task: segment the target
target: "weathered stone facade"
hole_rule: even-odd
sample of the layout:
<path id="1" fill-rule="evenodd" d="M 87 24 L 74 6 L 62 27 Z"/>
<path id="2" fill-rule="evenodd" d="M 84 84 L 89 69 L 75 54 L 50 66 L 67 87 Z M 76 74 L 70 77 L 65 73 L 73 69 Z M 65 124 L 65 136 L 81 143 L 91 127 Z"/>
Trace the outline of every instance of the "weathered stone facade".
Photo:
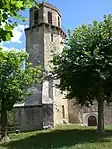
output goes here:
<path id="1" fill-rule="evenodd" d="M 68 111 L 69 119 L 69 123 L 79 123 L 87 126 L 96 124 L 97 126 L 98 122 L 98 106 L 97 102 L 93 102 L 95 103 L 91 106 L 89 108 L 84 106 L 82 107 L 78 105 L 77 104 L 76 106 L 74 101 L 76 100 L 69 100 L 68 103 L 68 108 L 69 106 Z M 112 124 L 112 103 L 108 104 L 105 101 L 104 108 L 104 121 L 105 125 L 109 125 Z M 91 124 L 89 123 L 90 121 L 89 121 L 91 118 Z M 97 121 L 96 122 L 96 123 L 93 122 Z"/>
<path id="2" fill-rule="evenodd" d="M 83 123 L 87 125 L 88 125 L 88 120 L 90 116 L 94 116 L 95 117 L 97 122 L 98 122 L 98 106 L 97 102 L 94 102 L 94 105 L 93 105 L 89 108 L 84 107 L 82 110 L 83 116 Z M 112 117 L 111 119 L 112 115 L 112 103 L 108 104 L 105 102 L 104 107 L 104 119 L 105 125 L 107 125 L 112 124 Z"/>
<path id="3" fill-rule="evenodd" d="M 36 130 L 38 127 L 38 129 L 42 129 L 43 128 L 42 113 L 42 107 L 40 106 L 27 106 L 29 107 L 23 106 L 21 108 L 19 104 L 19 107 L 16 107 L 16 112 L 17 110 L 16 115 L 16 122 L 17 120 L 16 124 L 18 129 L 22 131 L 26 131 L 31 130 L 29 131 Z"/>
<path id="4" fill-rule="evenodd" d="M 64 32 L 61 27 L 61 17 L 59 12 L 56 7 L 50 4 L 46 3 L 42 3 L 41 5 L 40 3 L 39 9 L 38 9 L 34 7 L 30 9 L 30 24 L 29 28 L 25 29 L 26 37 L 26 50 L 29 54 L 29 61 L 33 63 L 33 67 L 34 66 L 42 65 L 45 71 L 49 74 L 50 70 L 51 70 L 49 61 L 51 60 L 52 56 L 52 50 L 54 53 L 58 53 L 62 51 L 64 46 L 63 42 L 66 36 Z M 58 124 L 68 123 L 68 103 L 66 99 L 63 99 L 63 94 L 61 94 L 60 90 L 55 88 L 55 83 L 57 82 L 53 80 L 51 76 L 50 76 L 41 84 L 43 85 L 39 85 L 35 88 L 32 88 L 33 92 L 33 93 L 26 101 L 22 103 L 16 104 L 14 106 L 17 110 L 16 115 L 16 119 L 18 123 L 19 129 L 22 131 L 27 131 L 32 130 L 41 129 L 45 127 L 53 127 Z M 50 13 L 50 17 L 52 18 L 49 18 L 49 12 Z M 51 22 L 49 22 L 49 19 L 51 19 Z"/>
<path id="5" fill-rule="evenodd" d="M 68 110 L 69 122 L 71 123 L 80 124 L 78 123 L 83 123 L 82 118 L 83 120 L 82 110 L 81 106 L 75 104 L 75 100 L 68 100 Z"/>

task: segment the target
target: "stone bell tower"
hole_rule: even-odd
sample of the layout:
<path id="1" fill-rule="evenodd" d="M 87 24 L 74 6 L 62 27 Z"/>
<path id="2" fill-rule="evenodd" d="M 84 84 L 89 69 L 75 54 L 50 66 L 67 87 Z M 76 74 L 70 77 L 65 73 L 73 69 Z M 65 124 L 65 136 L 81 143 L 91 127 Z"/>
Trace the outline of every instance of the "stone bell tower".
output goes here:
<path id="1" fill-rule="evenodd" d="M 25 29 L 26 37 L 26 50 L 29 54 L 29 61 L 33 63 L 34 66 L 42 65 L 42 66 L 47 73 L 49 73 L 50 69 L 50 61 L 52 57 L 51 55 L 52 55 L 51 51 L 55 52 L 53 53 L 58 53 L 62 51 L 64 46 L 63 42 L 64 42 L 66 35 L 62 28 L 61 27 L 61 16 L 58 9 L 54 6 L 52 4 L 46 3 L 40 3 L 39 5 L 39 9 L 35 7 L 31 8 L 30 11 L 29 28 Z M 42 91 L 43 93 L 52 95 L 53 97 L 53 92 L 52 94 L 50 89 L 49 92 L 49 93 L 46 92 L 46 85 L 44 85 L 46 83 L 44 83 L 42 89 Z M 43 103 L 45 99 L 42 99 L 42 103 Z M 52 82 L 51 80 L 50 82 Z"/>
<path id="2" fill-rule="evenodd" d="M 48 3 L 42 3 L 39 5 L 39 9 L 38 9 L 34 7 L 30 9 L 30 23 L 29 21 L 30 27 L 25 30 L 26 34 L 26 50 L 29 54 L 29 60 L 33 63 L 34 67 L 36 64 L 36 66 L 41 64 L 45 69 L 47 71 L 49 71 L 50 70 L 49 65 L 49 61 L 51 58 L 51 50 L 55 52 L 59 52 L 62 51 L 63 47 L 63 42 L 66 36 L 66 35 L 62 28 L 61 27 L 61 16 L 58 9 L 52 5 Z"/>
<path id="3" fill-rule="evenodd" d="M 61 16 L 58 9 L 54 6 L 48 3 L 40 3 L 38 8 L 34 7 L 30 9 L 30 13 L 29 26 L 30 27 L 25 29 L 26 37 L 26 50 L 29 54 L 29 61 L 33 63 L 33 66 L 37 66 L 40 65 L 44 68 L 45 72 L 49 73 L 51 69 L 50 68 L 50 62 L 49 62 L 52 58 L 51 54 L 52 55 L 51 51 L 55 52 L 53 53 L 58 53 L 62 51 L 64 46 L 64 42 L 66 35 L 62 28 L 61 27 Z M 21 130 L 34 130 L 39 128 L 43 128 L 45 126 L 54 126 L 57 124 L 62 124 L 66 122 L 68 122 L 68 104 L 66 99 L 63 99 L 63 96 L 60 91 L 54 87 L 55 82 L 50 76 L 40 85 L 33 89 L 34 92 L 23 105 L 16 105 L 14 106 L 20 110 L 17 111 L 22 111 L 21 114 L 16 113 L 21 120 L 20 127 Z M 30 114 L 27 113 L 29 112 Z"/>

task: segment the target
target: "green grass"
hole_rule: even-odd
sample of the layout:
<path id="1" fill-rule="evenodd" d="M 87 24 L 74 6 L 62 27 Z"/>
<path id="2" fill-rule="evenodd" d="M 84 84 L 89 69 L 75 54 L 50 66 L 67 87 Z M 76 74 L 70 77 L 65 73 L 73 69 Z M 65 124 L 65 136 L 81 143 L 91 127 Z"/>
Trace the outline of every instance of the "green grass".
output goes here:
<path id="1" fill-rule="evenodd" d="M 105 136 L 102 140 L 98 135 L 98 134 L 95 129 L 96 128 L 90 127 L 84 127 L 71 125 L 67 125 L 63 127 L 60 126 L 55 129 L 50 130 L 38 131 L 26 133 L 20 133 L 19 135 L 13 134 L 10 135 L 11 142 L 3 144 L 0 144 L 0 149 L 112 149 L 112 133 L 111 129 L 112 127 L 107 127 L 106 130 Z"/>

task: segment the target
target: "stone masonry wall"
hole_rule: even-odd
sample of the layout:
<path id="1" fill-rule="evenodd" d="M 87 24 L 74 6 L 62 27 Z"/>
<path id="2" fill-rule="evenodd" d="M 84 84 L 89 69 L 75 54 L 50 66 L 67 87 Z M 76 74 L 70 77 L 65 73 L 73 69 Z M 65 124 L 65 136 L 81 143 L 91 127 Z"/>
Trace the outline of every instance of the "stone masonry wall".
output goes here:
<path id="1" fill-rule="evenodd" d="M 35 130 L 42 129 L 43 125 L 42 116 L 42 107 L 38 106 L 34 106 L 36 107 L 22 107 L 16 108 L 16 123 L 19 130 L 20 128 L 20 131 L 30 131 Z"/>
<path id="2" fill-rule="evenodd" d="M 50 71 L 51 70 L 50 65 L 51 67 L 50 61 L 52 58 L 52 52 L 50 51 L 53 51 L 53 53 L 60 53 L 63 49 L 64 45 L 61 44 L 61 42 L 63 39 L 59 33 L 54 28 L 54 30 L 50 28 L 45 28 L 44 37 L 44 50 L 45 48 L 44 53 L 44 68 L 48 71 Z M 54 115 L 54 125 L 61 124 L 63 124 L 63 122 L 68 123 L 68 106 L 67 99 L 63 99 L 64 97 L 64 96 L 59 89 L 56 89 L 55 86 L 56 81 L 53 81 L 53 97 L 52 95 L 53 99 L 53 103 Z M 63 115 L 62 106 L 64 106 L 65 112 L 65 118 L 63 118 Z M 51 33 L 53 33 L 53 43 L 51 40 Z"/>
<path id="3" fill-rule="evenodd" d="M 44 39 L 43 27 L 36 27 L 34 28 L 30 28 L 30 29 L 26 31 L 26 50 L 29 54 L 29 61 L 33 63 L 33 66 L 37 66 L 41 64 L 42 66 L 44 62 L 44 50 L 43 52 L 44 48 L 44 41 L 43 37 Z"/>
<path id="4" fill-rule="evenodd" d="M 60 125 L 58 124 L 68 123 L 68 100 L 64 98 L 65 96 L 64 95 L 64 91 L 63 93 L 58 89 L 56 88 L 52 89 L 54 90 L 53 94 L 54 92 L 54 125 Z M 56 83 L 58 83 L 58 81 L 54 81 L 54 85 Z"/>
<path id="5" fill-rule="evenodd" d="M 48 29 L 50 28 L 45 28 L 44 37 L 44 50 L 45 48 L 44 53 L 44 66 L 46 70 L 50 71 L 51 70 L 50 65 L 51 65 L 50 62 L 51 58 L 52 60 L 52 53 L 53 55 L 52 50 L 54 53 L 59 52 L 60 48 L 60 37 L 57 32 L 56 30 Z M 51 34 L 53 34 L 53 43 L 51 40 Z"/>
<path id="6" fill-rule="evenodd" d="M 43 127 L 50 126 L 48 127 L 53 127 L 54 126 L 53 117 L 53 104 L 43 104 Z"/>
<path id="7" fill-rule="evenodd" d="M 44 22 L 47 23 L 48 23 L 48 11 L 51 12 L 52 12 L 52 25 L 57 26 L 58 26 L 58 16 L 60 19 L 60 27 L 61 25 L 61 18 L 59 14 L 57 13 L 58 12 L 50 8 L 44 7 L 43 12 L 44 18 Z"/>
<path id="8" fill-rule="evenodd" d="M 69 119 L 69 123 L 82 123 L 82 110 L 80 106 L 76 105 L 75 104 L 74 100 L 68 100 L 68 111 Z"/>
<path id="9" fill-rule="evenodd" d="M 112 124 L 112 103 L 108 104 L 105 102 L 104 107 L 104 121 L 106 125 Z M 90 116 L 94 116 L 94 114 L 97 120 L 98 118 L 98 106 L 96 101 L 94 104 L 95 105 L 90 106 L 90 108 L 84 107 L 83 108 L 83 113 L 87 115 L 86 117 Z M 88 120 L 84 120 L 82 121 L 86 121 Z"/>
<path id="10" fill-rule="evenodd" d="M 47 71 L 49 71 L 51 70 L 50 65 L 51 67 L 50 61 L 52 58 L 52 54 L 55 53 L 60 53 L 63 49 L 64 45 L 62 44 L 64 39 L 63 38 L 57 30 L 56 28 L 46 27 L 45 26 L 44 35 L 44 50 L 45 48 L 44 53 L 44 66 Z M 64 98 L 64 95 L 60 93 L 62 92 L 60 90 L 55 88 L 55 83 L 57 82 L 53 81 L 53 86 L 54 84 L 53 91 L 53 109 L 54 121 L 54 125 L 66 123 L 68 123 L 68 104 L 66 99 L 62 99 Z M 58 26 L 58 17 L 60 17 L 58 13 L 55 11 L 54 11 L 51 9 L 44 7 L 44 22 L 48 23 L 48 19 L 47 21 L 48 16 L 46 15 L 48 15 L 48 11 L 51 11 L 52 13 L 53 23 L 52 21 L 53 25 Z M 53 34 L 53 43 L 51 40 L 51 34 Z M 64 110 L 65 116 L 63 117 L 63 107 L 64 105 Z"/>
<path id="11" fill-rule="evenodd" d="M 105 124 L 110 125 L 108 124 L 112 124 L 112 103 L 108 104 L 107 106 L 107 104 L 105 105 L 104 112 L 104 116 Z"/>
<path id="12" fill-rule="evenodd" d="M 29 22 L 30 26 L 33 26 L 34 24 L 34 14 L 36 10 L 37 12 L 37 9 L 39 13 L 37 14 L 39 15 L 38 24 L 43 22 L 43 8 L 41 7 L 38 9 L 34 7 L 30 9 L 30 17 Z"/>

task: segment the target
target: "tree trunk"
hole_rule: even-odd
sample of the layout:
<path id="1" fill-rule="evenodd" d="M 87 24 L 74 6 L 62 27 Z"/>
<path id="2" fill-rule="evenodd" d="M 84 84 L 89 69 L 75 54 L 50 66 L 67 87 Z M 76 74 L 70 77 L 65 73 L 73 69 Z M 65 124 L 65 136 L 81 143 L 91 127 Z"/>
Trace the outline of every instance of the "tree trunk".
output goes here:
<path id="1" fill-rule="evenodd" d="M 100 135 L 102 136 L 104 132 L 104 100 L 102 100 L 101 97 L 98 101 L 98 128 L 97 128 Z"/>
<path id="2" fill-rule="evenodd" d="M 8 139 L 7 128 L 7 111 L 5 107 L 4 101 L 2 101 L 1 108 L 1 140 L 7 140 Z"/>

